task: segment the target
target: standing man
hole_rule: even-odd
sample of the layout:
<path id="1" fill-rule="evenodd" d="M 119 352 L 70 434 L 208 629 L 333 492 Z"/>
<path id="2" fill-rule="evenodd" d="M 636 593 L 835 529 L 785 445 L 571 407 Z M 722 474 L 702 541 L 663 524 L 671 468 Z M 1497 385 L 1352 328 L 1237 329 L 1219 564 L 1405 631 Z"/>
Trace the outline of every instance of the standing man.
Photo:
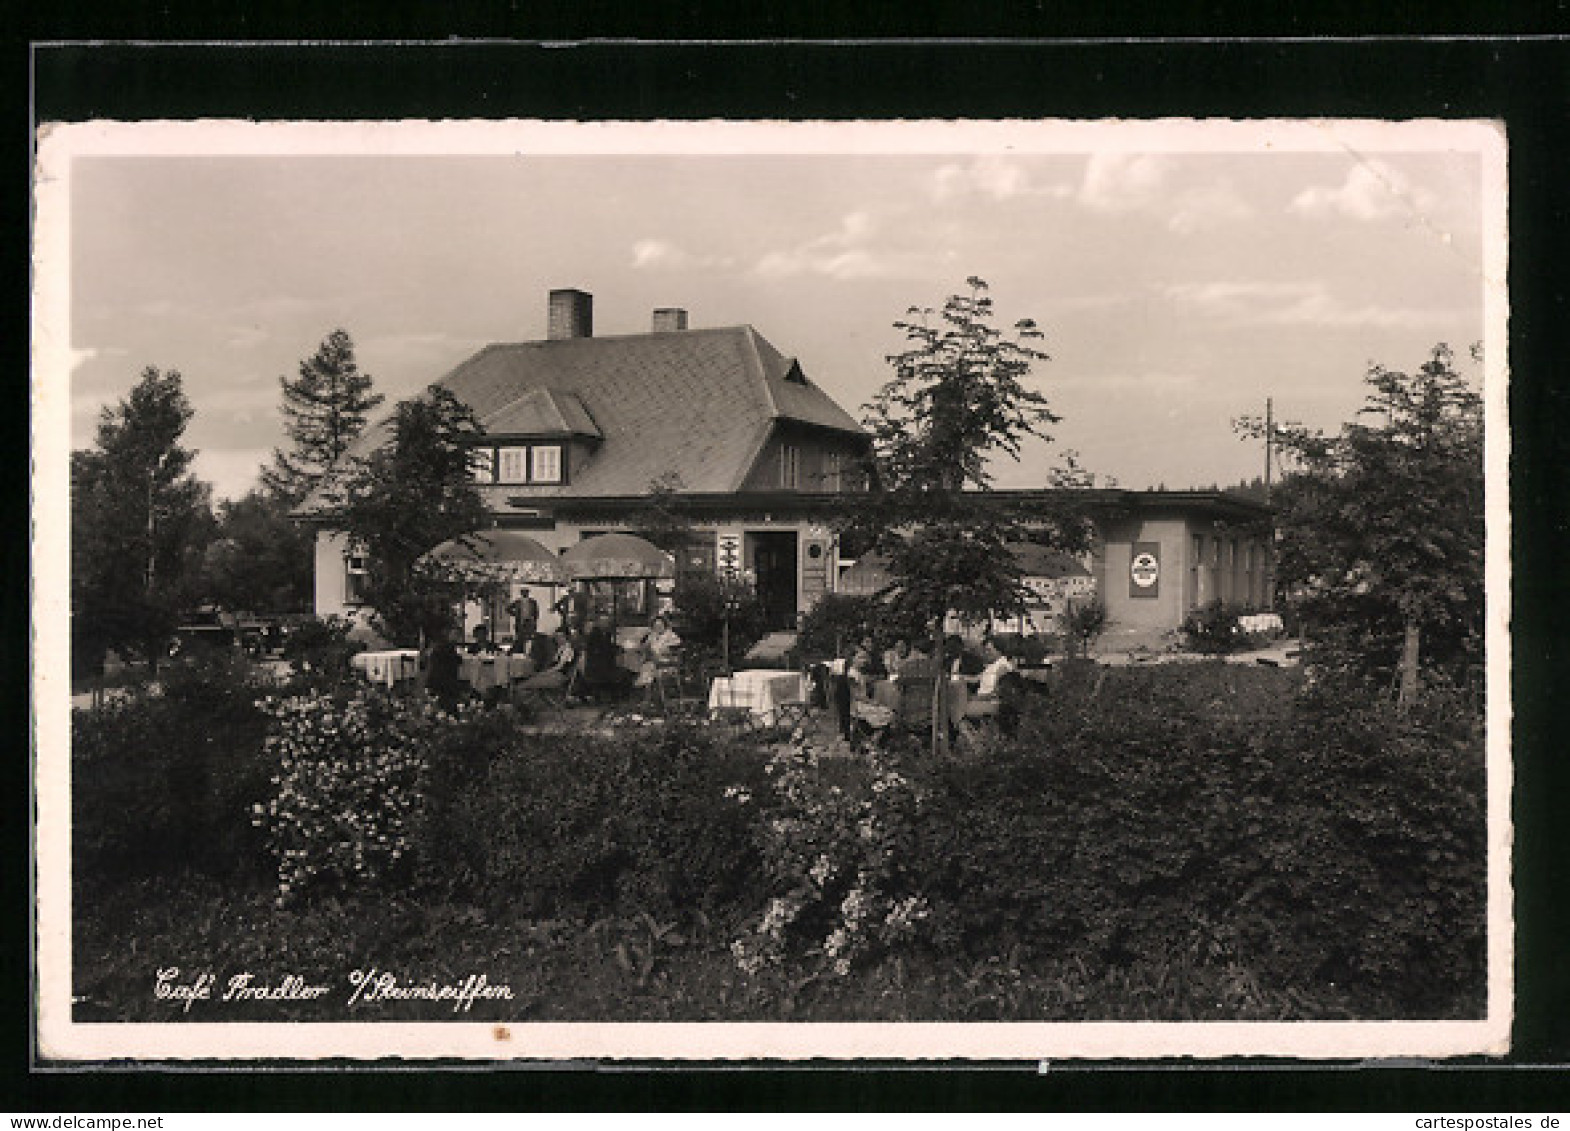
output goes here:
<path id="1" fill-rule="evenodd" d="M 507 611 L 513 620 L 514 634 L 514 648 L 520 651 L 528 647 L 537 630 L 540 610 L 538 603 L 526 587 L 518 597 L 507 606 Z"/>

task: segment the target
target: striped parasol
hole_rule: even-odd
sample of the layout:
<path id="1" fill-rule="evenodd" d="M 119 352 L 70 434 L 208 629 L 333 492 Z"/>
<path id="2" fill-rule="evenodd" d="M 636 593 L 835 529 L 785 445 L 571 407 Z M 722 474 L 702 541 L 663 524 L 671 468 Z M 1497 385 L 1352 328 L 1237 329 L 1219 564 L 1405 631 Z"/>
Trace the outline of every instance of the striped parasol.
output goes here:
<path id="1" fill-rule="evenodd" d="M 643 538 L 623 533 L 608 533 L 586 539 L 566 551 L 559 560 L 571 580 L 616 580 L 667 579 L 676 577 L 674 558 Z"/>
<path id="2" fill-rule="evenodd" d="M 446 569 L 462 580 L 476 582 L 514 582 L 557 585 L 568 581 L 568 576 L 559 558 L 539 541 L 519 531 L 505 530 L 487 530 L 442 543 L 422 556 L 421 563 Z"/>

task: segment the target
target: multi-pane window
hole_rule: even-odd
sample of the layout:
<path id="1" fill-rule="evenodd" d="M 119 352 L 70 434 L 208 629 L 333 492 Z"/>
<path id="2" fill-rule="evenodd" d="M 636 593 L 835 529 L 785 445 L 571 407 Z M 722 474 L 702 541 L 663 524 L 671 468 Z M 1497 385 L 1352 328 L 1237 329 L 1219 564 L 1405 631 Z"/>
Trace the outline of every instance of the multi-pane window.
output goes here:
<path id="1" fill-rule="evenodd" d="M 780 449 L 780 486 L 789 490 L 798 487 L 800 454 L 797 446 L 790 444 L 783 444 Z"/>
<path id="2" fill-rule="evenodd" d="M 538 483 L 558 483 L 562 481 L 561 466 L 561 447 L 557 445 L 538 445 L 531 448 L 530 481 Z"/>
<path id="3" fill-rule="evenodd" d="M 360 604 L 364 602 L 369 579 L 368 560 L 363 554 L 350 554 L 345 557 L 345 604 Z"/>
<path id="4" fill-rule="evenodd" d="M 563 447 L 558 443 L 544 444 L 520 444 L 476 449 L 471 465 L 474 480 L 481 483 L 518 484 L 555 484 L 565 482 Z"/>
<path id="5" fill-rule="evenodd" d="M 528 474 L 530 449 L 526 446 L 498 448 L 497 452 L 498 482 L 507 483 L 525 483 L 529 481 Z"/>

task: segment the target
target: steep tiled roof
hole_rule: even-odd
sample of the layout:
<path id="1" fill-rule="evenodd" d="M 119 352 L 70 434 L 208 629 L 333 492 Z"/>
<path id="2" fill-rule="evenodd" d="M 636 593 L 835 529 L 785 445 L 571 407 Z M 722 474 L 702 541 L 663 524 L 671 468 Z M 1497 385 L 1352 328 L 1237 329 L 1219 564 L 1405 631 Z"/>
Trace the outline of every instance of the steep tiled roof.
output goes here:
<path id="1" fill-rule="evenodd" d="M 737 492 L 777 421 L 795 421 L 861 437 L 858 423 L 750 326 L 659 333 L 488 345 L 439 381 L 472 409 L 489 433 L 523 435 L 577 434 L 603 437 L 586 464 L 573 470 L 571 483 L 555 486 L 496 486 L 481 488 L 488 504 L 497 512 L 508 511 L 508 497 L 640 496 L 656 478 L 675 473 L 685 492 Z M 385 424 L 377 422 L 356 445 L 363 452 L 386 440 Z M 310 499 L 301 510 L 315 510 Z"/>

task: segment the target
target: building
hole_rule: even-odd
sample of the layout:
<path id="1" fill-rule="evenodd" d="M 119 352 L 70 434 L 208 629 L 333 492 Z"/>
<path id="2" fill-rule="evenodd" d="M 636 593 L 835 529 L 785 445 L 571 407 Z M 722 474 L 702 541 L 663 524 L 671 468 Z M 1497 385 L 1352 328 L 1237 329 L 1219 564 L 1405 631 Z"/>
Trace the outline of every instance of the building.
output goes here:
<path id="1" fill-rule="evenodd" d="M 830 519 L 848 492 L 866 489 L 855 470 L 871 441 L 851 416 L 750 325 L 691 330 L 686 310 L 654 310 L 649 333 L 594 338 L 592 296 L 580 290 L 555 290 L 550 295 L 547 340 L 486 346 L 439 382 L 471 407 L 484 429 L 478 486 L 498 527 L 525 530 L 558 552 L 589 535 L 637 526 L 655 483 L 671 485 L 696 534 L 681 564 L 692 569 L 735 567 L 753 577 L 773 628 L 793 629 L 800 613 L 838 585 L 843 566 Z M 1077 566 L 1054 561 L 1026 571 L 1040 600 L 1031 627 L 1041 628 L 1070 600 L 1100 595 L 1112 625 L 1138 631 L 1175 628 L 1191 608 L 1217 598 L 1260 609 L 1270 604 L 1268 525 L 1264 508 L 1219 492 L 1149 492 L 1098 490 L 1087 493 L 1100 534 L 1094 554 Z M 302 513 L 316 524 L 316 612 L 353 616 L 363 563 L 326 514 L 308 502 Z M 385 439 L 385 421 L 362 436 L 362 449 Z M 1016 500 L 1047 499 L 1046 492 L 1010 492 Z"/>
<path id="2" fill-rule="evenodd" d="M 726 562 L 751 574 L 774 627 L 793 628 L 798 614 L 835 583 L 838 553 L 826 518 L 839 496 L 860 486 L 855 467 L 870 443 L 858 423 L 750 325 L 690 330 L 684 309 L 656 309 L 649 334 L 593 337 L 593 297 L 580 290 L 556 290 L 549 295 L 548 340 L 486 346 L 439 382 L 471 407 L 485 432 L 479 487 L 498 527 L 524 530 L 558 551 L 590 535 L 634 525 L 655 483 L 674 485 L 697 532 L 684 567 L 714 569 Z M 306 514 L 317 525 L 315 609 L 319 615 L 352 615 L 358 608 L 356 575 L 365 567 L 330 519 L 307 501 Z M 362 449 L 381 442 L 387 434 L 380 425 L 361 438 Z"/>

